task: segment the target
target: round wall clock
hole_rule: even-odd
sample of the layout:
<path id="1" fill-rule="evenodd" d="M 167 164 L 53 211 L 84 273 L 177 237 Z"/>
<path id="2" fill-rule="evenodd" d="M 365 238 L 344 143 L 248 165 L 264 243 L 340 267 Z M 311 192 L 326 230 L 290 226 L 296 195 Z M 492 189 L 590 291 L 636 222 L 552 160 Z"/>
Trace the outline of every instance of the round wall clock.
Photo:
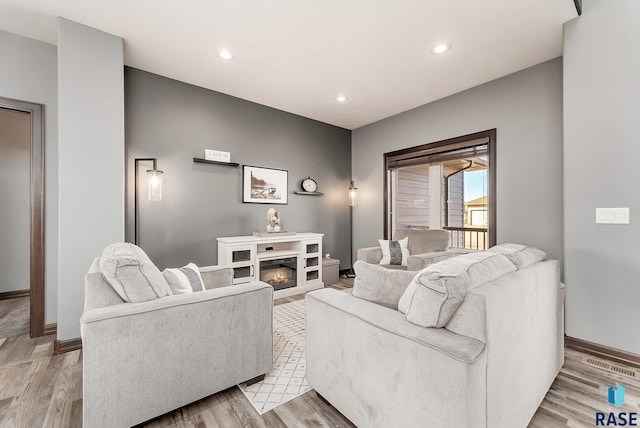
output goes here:
<path id="1" fill-rule="evenodd" d="M 317 190 L 317 182 L 313 179 L 310 177 L 306 177 L 308 178 L 303 179 L 301 183 L 302 190 L 308 192 L 316 192 Z"/>

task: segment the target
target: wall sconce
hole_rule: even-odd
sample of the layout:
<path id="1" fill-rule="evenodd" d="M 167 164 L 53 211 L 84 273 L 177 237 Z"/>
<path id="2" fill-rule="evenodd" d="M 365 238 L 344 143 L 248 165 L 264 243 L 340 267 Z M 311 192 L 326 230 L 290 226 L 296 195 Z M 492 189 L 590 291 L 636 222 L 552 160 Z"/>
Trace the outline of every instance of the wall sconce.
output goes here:
<path id="1" fill-rule="evenodd" d="M 357 195 L 357 189 L 354 185 L 354 181 L 352 180 L 350 184 L 349 191 L 349 205 L 352 207 L 356 205 Z"/>
<path id="2" fill-rule="evenodd" d="M 146 199 L 153 201 L 157 201 L 162 200 L 162 184 L 163 172 L 157 169 L 157 158 L 136 158 L 134 161 L 134 172 L 135 176 L 134 191 L 134 244 L 138 245 L 139 239 L 139 207 L 138 209 L 139 202 L 138 195 L 139 183 L 138 164 L 141 162 L 152 162 L 152 169 L 146 171 Z"/>

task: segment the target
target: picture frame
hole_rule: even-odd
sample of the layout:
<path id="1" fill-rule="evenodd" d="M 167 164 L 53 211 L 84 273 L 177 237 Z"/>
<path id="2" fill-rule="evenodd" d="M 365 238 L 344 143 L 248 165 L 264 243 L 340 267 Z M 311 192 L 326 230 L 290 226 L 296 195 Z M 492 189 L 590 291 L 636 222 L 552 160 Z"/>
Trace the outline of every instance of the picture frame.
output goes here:
<path id="1" fill-rule="evenodd" d="M 280 204 L 288 204 L 288 171 L 279 169 L 267 168 L 247 165 L 243 165 L 243 203 Z"/>

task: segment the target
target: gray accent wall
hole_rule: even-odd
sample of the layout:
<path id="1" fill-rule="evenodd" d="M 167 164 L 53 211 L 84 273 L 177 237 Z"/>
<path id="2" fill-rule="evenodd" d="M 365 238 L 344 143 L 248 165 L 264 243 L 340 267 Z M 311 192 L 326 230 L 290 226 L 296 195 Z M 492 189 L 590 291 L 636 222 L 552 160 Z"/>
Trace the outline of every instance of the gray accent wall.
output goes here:
<path id="1" fill-rule="evenodd" d="M 58 340 L 65 340 L 81 337 L 79 320 L 84 308 L 84 277 L 93 259 L 110 243 L 122 241 L 124 237 L 124 87 L 123 42 L 121 38 L 58 17 L 58 79 L 59 101 L 59 257 Z"/>
<path id="2" fill-rule="evenodd" d="M 0 184 L 0 202 L 0 269 L 0 293 L 19 290 L 28 290 L 30 286 L 30 184 L 31 122 L 29 113 L 0 108 Z"/>
<path id="3" fill-rule="evenodd" d="M 45 324 L 55 323 L 57 319 L 58 271 L 58 164 L 58 116 L 57 93 L 57 53 L 56 46 L 0 30 L 0 52 L 2 56 L 2 66 L 0 66 L 0 96 L 44 105 L 45 127 L 44 131 L 45 157 Z"/>
<path id="4" fill-rule="evenodd" d="M 640 3 L 636 0 L 586 0 L 581 17 L 564 25 L 564 175 L 565 279 L 567 288 L 566 331 L 569 336 L 630 352 L 640 354 L 639 332 L 640 328 L 640 252 L 638 240 L 640 236 L 640 194 L 638 187 L 640 180 L 640 127 L 637 122 L 640 115 L 640 51 L 637 44 L 640 39 Z M 600 208 L 630 207 L 630 225 L 595 224 L 595 210 Z"/>
<path id="5" fill-rule="evenodd" d="M 497 129 L 497 243 L 512 242 L 536 246 L 547 252 L 550 257 L 563 260 L 562 145 L 562 59 L 558 58 L 355 130 L 352 141 L 353 177 L 359 190 L 358 205 L 354 210 L 355 249 L 375 245 L 383 233 L 383 186 L 384 182 L 383 153 L 495 128 Z"/>
<path id="6" fill-rule="evenodd" d="M 280 211 L 282 230 L 324 233 L 324 252 L 339 260 L 341 269 L 349 268 L 349 219 L 348 192 L 351 164 L 350 131 L 216 92 L 131 68 L 125 70 L 127 194 L 127 240 L 133 242 L 133 208 L 134 158 L 158 158 L 158 169 L 164 171 L 163 201 L 146 201 L 144 190 L 140 194 L 139 229 L 140 245 L 160 268 L 184 266 L 189 261 L 202 266 L 217 264 L 217 238 L 224 236 L 249 235 L 256 231 L 266 231 L 266 210 L 272 207 Z M 196 163 L 192 157 L 204 157 L 205 148 L 231 152 L 231 161 L 241 164 L 287 170 L 289 189 L 287 205 L 241 203 L 242 168 Z M 323 196 L 305 196 L 293 194 L 302 179 L 308 176 L 314 177 Z M 151 163 L 140 163 L 140 174 L 151 168 Z"/>

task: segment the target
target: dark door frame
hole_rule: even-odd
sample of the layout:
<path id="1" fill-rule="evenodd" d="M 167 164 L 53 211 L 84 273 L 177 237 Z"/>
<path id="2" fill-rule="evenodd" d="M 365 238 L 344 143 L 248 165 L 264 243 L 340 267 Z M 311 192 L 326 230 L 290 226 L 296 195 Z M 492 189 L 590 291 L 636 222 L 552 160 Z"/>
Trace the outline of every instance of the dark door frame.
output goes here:
<path id="1" fill-rule="evenodd" d="M 44 217 L 45 213 L 44 198 L 44 105 L 0 97 L 0 108 L 29 113 L 31 121 L 30 207 L 30 337 L 39 337 L 44 335 L 44 283 L 45 267 L 44 262 L 45 224 Z"/>

